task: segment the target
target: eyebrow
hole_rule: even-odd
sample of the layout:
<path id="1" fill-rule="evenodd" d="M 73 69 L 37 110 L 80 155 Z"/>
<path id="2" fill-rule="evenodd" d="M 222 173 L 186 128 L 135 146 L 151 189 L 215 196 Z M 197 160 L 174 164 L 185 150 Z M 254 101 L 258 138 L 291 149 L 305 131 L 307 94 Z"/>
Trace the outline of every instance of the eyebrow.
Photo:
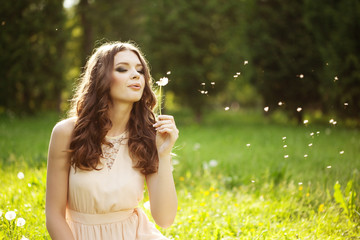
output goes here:
<path id="1" fill-rule="evenodd" d="M 115 65 L 115 66 L 120 65 L 131 65 L 127 62 L 120 62 Z M 141 66 L 142 68 L 142 64 L 137 64 L 136 67 Z"/>

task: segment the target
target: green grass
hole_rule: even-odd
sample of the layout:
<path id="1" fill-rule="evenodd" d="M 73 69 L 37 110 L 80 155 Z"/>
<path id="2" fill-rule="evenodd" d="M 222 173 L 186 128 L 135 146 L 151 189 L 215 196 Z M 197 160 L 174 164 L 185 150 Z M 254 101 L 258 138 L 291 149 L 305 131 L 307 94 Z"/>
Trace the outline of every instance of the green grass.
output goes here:
<path id="1" fill-rule="evenodd" d="M 179 208 L 175 223 L 169 228 L 160 230 L 167 236 L 173 239 L 359 239 L 360 231 L 359 200 L 360 160 L 360 151 L 359 130 L 341 126 L 319 125 L 309 124 L 301 126 L 290 124 L 282 124 L 263 119 L 260 114 L 252 113 L 214 112 L 205 116 L 202 124 L 195 124 L 185 115 L 176 118 L 181 135 L 177 143 L 174 173 L 179 201 Z M 0 195 L 0 239 L 19 239 L 24 236 L 30 239 L 49 239 L 46 229 L 44 211 L 46 175 L 46 159 L 48 143 L 52 127 L 58 119 L 57 114 L 45 114 L 40 116 L 22 119 L 0 118 L 0 178 L 1 182 Z M 22 227 L 17 227 L 14 221 L 5 220 L 5 213 L 16 209 L 17 217 L 25 218 L 26 224 Z M 17 176 L 18 172 L 24 172 L 25 178 L 20 180 Z M 333 190 L 337 181 L 341 185 L 341 189 Z M 143 202 L 148 200 L 147 193 Z"/>

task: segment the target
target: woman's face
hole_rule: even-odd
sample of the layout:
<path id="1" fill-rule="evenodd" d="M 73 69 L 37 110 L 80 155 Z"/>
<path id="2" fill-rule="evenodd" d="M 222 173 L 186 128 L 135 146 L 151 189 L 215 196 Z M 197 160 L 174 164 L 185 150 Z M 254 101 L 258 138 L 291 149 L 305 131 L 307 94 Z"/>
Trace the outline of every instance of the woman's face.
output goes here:
<path id="1" fill-rule="evenodd" d="M 114 57 L 114 65 L 112 73 L 112 80 L 110 88 L 110 95 L 114 103 L 116 102 L 121 103 L 131 103 L 131 104 L 140 100 L 142 96 L 145 85 L 144 67 L 142 65 L 137 55 L 132 51 L 128 50 L 124 50 L 117 53 Z"/>

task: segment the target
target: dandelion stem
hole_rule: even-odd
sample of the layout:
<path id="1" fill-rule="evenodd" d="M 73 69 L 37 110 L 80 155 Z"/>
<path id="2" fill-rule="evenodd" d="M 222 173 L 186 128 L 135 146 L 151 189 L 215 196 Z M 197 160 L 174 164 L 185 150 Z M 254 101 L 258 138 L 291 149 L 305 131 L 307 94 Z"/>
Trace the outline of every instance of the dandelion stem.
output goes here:
<path id="1" fill-rule="evenodd" d="M 161 110 L 162 106 L 161 108 L 162 102 L 162 90 L 161 92 L 162 88 L 160 84 L 159 93 L 159 115 L 161 115 L 162 114 Z"/>

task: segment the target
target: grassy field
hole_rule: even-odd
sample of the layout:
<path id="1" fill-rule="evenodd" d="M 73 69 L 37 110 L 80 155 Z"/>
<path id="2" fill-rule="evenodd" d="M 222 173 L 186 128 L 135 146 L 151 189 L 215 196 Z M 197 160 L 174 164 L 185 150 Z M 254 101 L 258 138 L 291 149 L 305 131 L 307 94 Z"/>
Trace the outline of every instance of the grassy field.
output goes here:
<path id="1" fill-rule="evenodd" d="M 175 222 L 170 228 L 160 230 L 171 239 L 360 239 L 359 187 L 360 179 L 360 130 L 342 127 L 340 123 L 336 125 L 316 125 L 311 123 L 301 126 L 282 124 L 264 120 L 260 114 L 242 114 L 229 112 L 207 114 L 202 124 L 195 124 L 185 116 L 178 116 L 177 121 L 181 133 L 175 150 L 174 173 L 179 201 L 179 211 Z M 0 118 L 0 125 L 0 239 L 49 239 L 45 226 L 44 207 L 45 203 L 46 161 L 48 142 L 53 125 L 59 120 L 57 114 L 44 114 L 40 116 L 22 119 Z M 5 216 L 10 211 L 17 213 L 14 220 L 7 220 Z M 149 200 L 146 193 L 143 203 Z M 22 227 L 22 223 L 21 217 L 26 221 Z M 141 204 L 149 215 L 149 211 Z"/>

